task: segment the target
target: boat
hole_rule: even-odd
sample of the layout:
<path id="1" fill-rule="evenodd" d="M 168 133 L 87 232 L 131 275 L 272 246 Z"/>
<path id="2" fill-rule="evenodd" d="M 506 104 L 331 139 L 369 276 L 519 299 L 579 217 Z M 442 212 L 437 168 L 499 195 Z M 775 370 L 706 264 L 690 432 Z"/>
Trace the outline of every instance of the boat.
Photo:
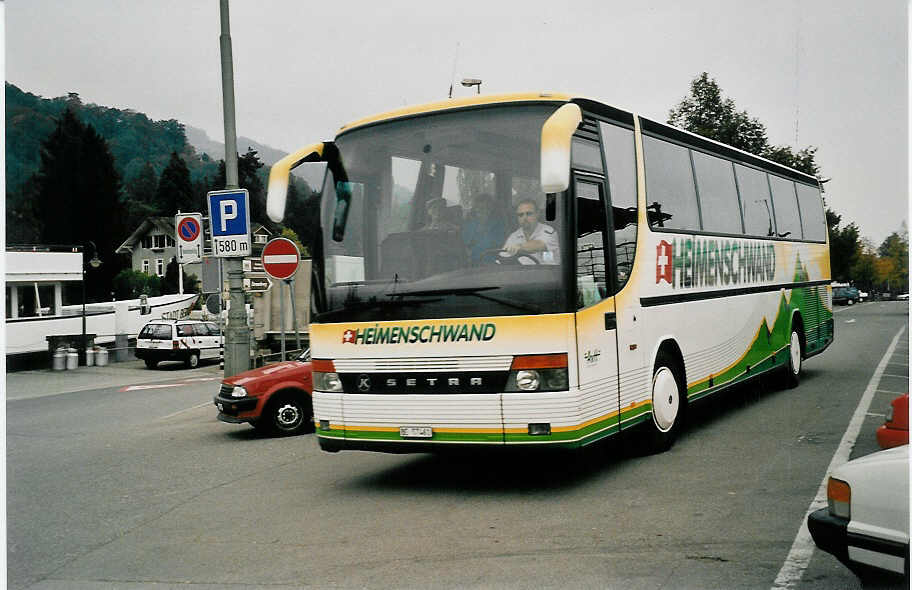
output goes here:
<path id="1" fill-rule="evenodd" d="M 5 252 L 6 322 L 5 342 L 8 363 L 12 357 L 50 351 L 56 344 L 78 345 L 83 333 L 93 335 L 95 345 L 108 345 L 134 338 L 145 323 L 152 319 L 188 317 L 199 296 L 195 294 L 174 294 L 98 303 L 63 304 L 66 293 L 80 292 L 83 278 L 83 254 L 78 247 L 66 249 L 43 246 L 8 246 Z M 83 332 L 83 308 L 85 315 L 85 328 Z"/>

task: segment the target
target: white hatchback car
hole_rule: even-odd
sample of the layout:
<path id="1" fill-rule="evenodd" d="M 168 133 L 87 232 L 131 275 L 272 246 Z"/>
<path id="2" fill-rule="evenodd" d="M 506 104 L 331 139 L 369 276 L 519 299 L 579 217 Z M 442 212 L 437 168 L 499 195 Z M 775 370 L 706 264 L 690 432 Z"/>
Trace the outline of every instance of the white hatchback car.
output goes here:
<path id="1" fill-rule="evenodd" d="M 828 507 L 815 511 L 808 516 L 808 527 L 815 543 L 821 549 L 832 554 L 863 579 L 874 572 L 884 572 L 909 578 L 909 445 L 904 445 L 874 453 L 848 462 L 834 470 L 829 477 L 827 489 Z"/>
<path id="2" fill-rule="evenodd" d="M 222 339 L 218 327 L 215 323 L 192 320 L 167 320 L 161 319 L 148 322 L 138 334 L 135 354 L 137 358 L 144 360 L 147 368 L 155 368 L 160 361 L 183 361 L 188 368 L 197 367 L 201 359 L 216 359 L 220 357 Z"/>

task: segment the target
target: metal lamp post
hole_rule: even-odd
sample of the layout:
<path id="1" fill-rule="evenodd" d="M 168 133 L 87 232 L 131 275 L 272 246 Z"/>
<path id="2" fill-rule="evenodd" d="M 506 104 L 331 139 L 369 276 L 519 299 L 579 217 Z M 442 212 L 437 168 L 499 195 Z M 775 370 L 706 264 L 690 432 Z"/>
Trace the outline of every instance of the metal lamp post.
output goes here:
<path id="1" fill-rule="evenodd" d="M 85 268 L 85 262 L 84 258 L 85 252 L 85 245 L 82 250 L 82 261 L 81 265 L 82 273 L 82 336 L 80 348 L 80 352 L 83 364 L 85 363 L 86 355 L 86 311 Z M 102 262 L 98 257 L 97 248 L 93 241 L 87 242 L 93 247 L 93 256 L 89 263 L 92 268 L 96 269 L 101 266 Z"/>

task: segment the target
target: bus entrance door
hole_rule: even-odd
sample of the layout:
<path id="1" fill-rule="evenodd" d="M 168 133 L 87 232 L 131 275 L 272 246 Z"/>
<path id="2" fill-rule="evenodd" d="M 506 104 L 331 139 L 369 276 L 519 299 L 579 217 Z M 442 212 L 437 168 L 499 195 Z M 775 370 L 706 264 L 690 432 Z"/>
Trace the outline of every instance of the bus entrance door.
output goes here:
<path id="1" fill-rule="evenodd" d="M 608 296 L 607 272 L 613 264 L 606 254 L 606 247 L 610 242 L 606 231 L 607 217 L 603 177 L 578 174 L 574 174 L 574 189 L 577 212 L 576 254 L 577 304 L 576 322 L 579 389 L 579 407 L 583 421 L 584 443 L 617 432 L 619 428 L 618 350 L 617 345 L 618 320 L 614 296 Z"/>

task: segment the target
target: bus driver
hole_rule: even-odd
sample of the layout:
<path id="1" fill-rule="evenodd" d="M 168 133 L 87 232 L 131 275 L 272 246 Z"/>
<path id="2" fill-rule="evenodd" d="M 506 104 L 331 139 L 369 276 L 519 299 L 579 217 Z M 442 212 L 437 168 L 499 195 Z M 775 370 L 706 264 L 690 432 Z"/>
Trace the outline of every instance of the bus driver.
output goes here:
<path id="1" fill-rule="evenodd" d="M 539 264 L 557 264 L 559 260 L 559 244 L 556 230 L 550 226 L 538 222 L 538 206 L 534 199 L 527 198 L 518 203 L 516 212 L 520 226 L 517 230 L 508 236 L 502 250 L 513 256 L 517 256 L 520 263 L 525 264 L 534 264 L 528 258 L 534 258 Z"/>

